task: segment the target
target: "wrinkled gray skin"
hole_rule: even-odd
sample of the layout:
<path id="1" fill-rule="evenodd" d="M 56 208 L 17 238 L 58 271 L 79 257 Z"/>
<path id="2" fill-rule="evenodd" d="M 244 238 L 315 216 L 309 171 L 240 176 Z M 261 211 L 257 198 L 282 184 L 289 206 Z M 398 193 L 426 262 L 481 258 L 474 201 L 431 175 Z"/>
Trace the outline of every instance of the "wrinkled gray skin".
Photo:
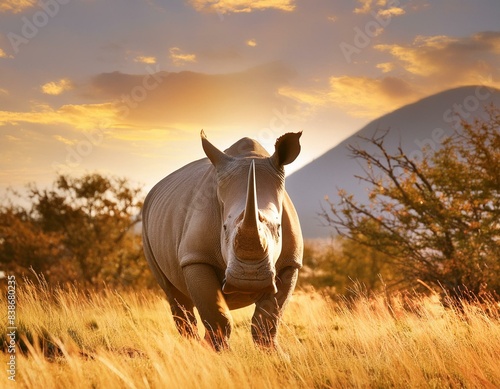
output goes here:
<path id="1" fill-rule="evenodd" d="M 252 336 L 257 345 L 270 348 L 278 348 L 277 331 L 282 312 L 294 289 L 302 262 L 303 244 L 299 221 L 293 205 L 284 188 L 284 166 L 294 161 L 300 151 L 300 133 L 287 133 L 276 141 L 274 154 L 270 156 L 259 143 L 248 138 L 241 139 L 223 153 L 208 141 L 202 131 L 202 145 L 207 158 L 190 163 L 160 181 L 147 196 L 143 209 L 143 241 L 146 258 L 157 280 L 166 293 L 177 328 L 184 336 L 199 337 L 193 310 L 196 306 L 206 330 L 205 340 L 217 350 L 227 348 L 232 325 L 230 310 L 257 304 L 252 320 Z"/>

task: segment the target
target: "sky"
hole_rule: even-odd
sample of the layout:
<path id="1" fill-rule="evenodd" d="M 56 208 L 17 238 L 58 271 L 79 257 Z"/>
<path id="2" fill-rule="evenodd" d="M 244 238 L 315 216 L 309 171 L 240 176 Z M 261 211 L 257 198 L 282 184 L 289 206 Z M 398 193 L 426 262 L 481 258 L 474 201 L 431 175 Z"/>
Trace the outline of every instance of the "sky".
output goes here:
<path id="1" fill-rule="evenodd" d="M 377 117 L 422 98 L 452 88 L 467 85 L 500 86 L 500 2 L 496 0 L 252 0 L 0 0 L 0 193 L 32 183 L 45 188 L 60 174 L 80 175 L 93 172 L 127 178 L 148 190 L 160 179 L 189 162 L 204 157 L 199 135 L 202 128 L 212 143 L 223 150 L 245 135 L 257 139 L 271 154 L 277 137 L 287 132 L 303 131 L 301 156 L 286 170 L 291 173 L 321 155 Z"/>

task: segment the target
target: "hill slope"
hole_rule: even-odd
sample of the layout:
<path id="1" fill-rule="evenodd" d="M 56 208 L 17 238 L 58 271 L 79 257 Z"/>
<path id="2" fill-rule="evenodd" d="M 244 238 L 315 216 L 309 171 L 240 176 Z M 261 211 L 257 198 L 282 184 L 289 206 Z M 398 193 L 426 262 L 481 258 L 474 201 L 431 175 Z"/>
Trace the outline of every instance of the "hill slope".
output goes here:
<path id="1" fill-rule="evenodd" d="M 365 147 L 359 136 L 371 137 L 378 131 L 390 130 L 386 140 L 387 149 L 391 151 L 396 149 L 400 143 L 407 154 L 417 159 L 422 157 L 422 147 L 438 148 L 444 137 L 452 134 L 455 128 L 459 128 L 459 121 L 454 112 L 469 120 L 484 114 L 484 107 L 492 103 L 500 106 L 500 90 L 491 89 L 481 86 L 468 86 L 449 90 L 430 96 L 385 115 L 371 122 L 356 133 L 315 160 L 294 173 L 287 178 L 286 187 L 297 209 L 305 238 L 318 238 L 330 236 L 333 230 L 321 225 L 321 221 L 318 217 L 322 205 L 326 205 L 324 198 L 327 194 L 333 203 L 339 203 L 338 189 L 344 189 L 361 202 L 367 202 L 366 185 L 354 176 L 363 174 L 362 166 L 349 155 L 348 145 L 355 144 Z"/>

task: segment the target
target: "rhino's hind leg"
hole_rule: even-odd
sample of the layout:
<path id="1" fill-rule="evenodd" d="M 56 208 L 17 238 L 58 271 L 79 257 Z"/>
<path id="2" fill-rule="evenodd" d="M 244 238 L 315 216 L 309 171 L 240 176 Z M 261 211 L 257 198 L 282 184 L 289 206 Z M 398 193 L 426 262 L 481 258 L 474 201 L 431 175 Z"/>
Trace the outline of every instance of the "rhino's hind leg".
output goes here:
<path id="1" fill-rule="evenodd" d="M 160 284 L 165 292 L 170 306 L 176 328 L 180 334 L 186 337 L 199 339 L 199 336 L 197 328 L 197 321 L 194 312 L 194 304 L 188 297 L 183 294 L 168 281 L 165 277 Z"/>
<path id="2" fill-rule="evenodd" d="M 176 327 L 180 334 L 187 337 L 199 338 L 196 324 L 196 318 L 194 314 L 194 305 L 192 301 L 178 290 L 167 278 L 159 266 L 152 251 L 148 240 L 145 233 L 143 237 L 145 256 L 152 271 L 159 284 L 164 291 L 167 297 L 169 303 Z"/>
<path id="3" fill-rule="evenodd" d="M 194 312 L 194 304 L 188 297 L 183 294 L 167 279 L 154 260 L 149 263 L 161 287 L 164 291 L 167 297 L 176 327 L 180 334 L 186 337 L 199 338 L 196 318 Z"/>
<path id="4" fill-rule="evenodd" d="M 199 336 L 197 328 L 197 321 L 194 312 L 194 306 L 190 299 L 178 292 L 170 295 L 167 295 L 176 327 L 179 333 L 185 337 L 199 339 Z"/>
<path id="5" fill-rule="evenodd" d="M 183 268 L 185 278 L 191 298 L 198 311 L 206 329 L 205 340 L 217 351 L 230 347 L 228 343 L 232 327 L 232 319 L 226 302 L 221 289 L 221 284 L 217 276 L 215 271 L 211 266 L 203 264 L 194 264 Z"/>

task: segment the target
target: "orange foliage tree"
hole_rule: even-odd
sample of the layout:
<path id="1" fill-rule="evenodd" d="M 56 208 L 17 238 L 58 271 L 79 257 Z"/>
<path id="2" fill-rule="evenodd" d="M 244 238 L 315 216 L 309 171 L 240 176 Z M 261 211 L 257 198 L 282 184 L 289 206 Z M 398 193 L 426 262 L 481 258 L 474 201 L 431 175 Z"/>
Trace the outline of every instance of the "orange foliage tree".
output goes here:
<path id="1" fill-rule="evenodd" d="M 29 206 L 25 207 L 14 205 L 12 200 L 6 205 L 0 206 L 0 263 L 4 270 L 29 275 L 29 269 L 42 274 L 50 281 L 59 282 L 77 281 L 81 283 L 94 286 L 105 283 L 109 285 L 151 284 L 152 280 L 143 255 L 140 235 L 135 227 L 140 223 L 140 209 L 142 205 L 142 192 L 140 187 L 133 187 L 126 179 L 106 177 L 98 174 L 88 174 L 78 178 L 74 178 L 64 175 L 58 176 L 51 189 L 39 189 L 35 186 L 28 187 Z"/>

